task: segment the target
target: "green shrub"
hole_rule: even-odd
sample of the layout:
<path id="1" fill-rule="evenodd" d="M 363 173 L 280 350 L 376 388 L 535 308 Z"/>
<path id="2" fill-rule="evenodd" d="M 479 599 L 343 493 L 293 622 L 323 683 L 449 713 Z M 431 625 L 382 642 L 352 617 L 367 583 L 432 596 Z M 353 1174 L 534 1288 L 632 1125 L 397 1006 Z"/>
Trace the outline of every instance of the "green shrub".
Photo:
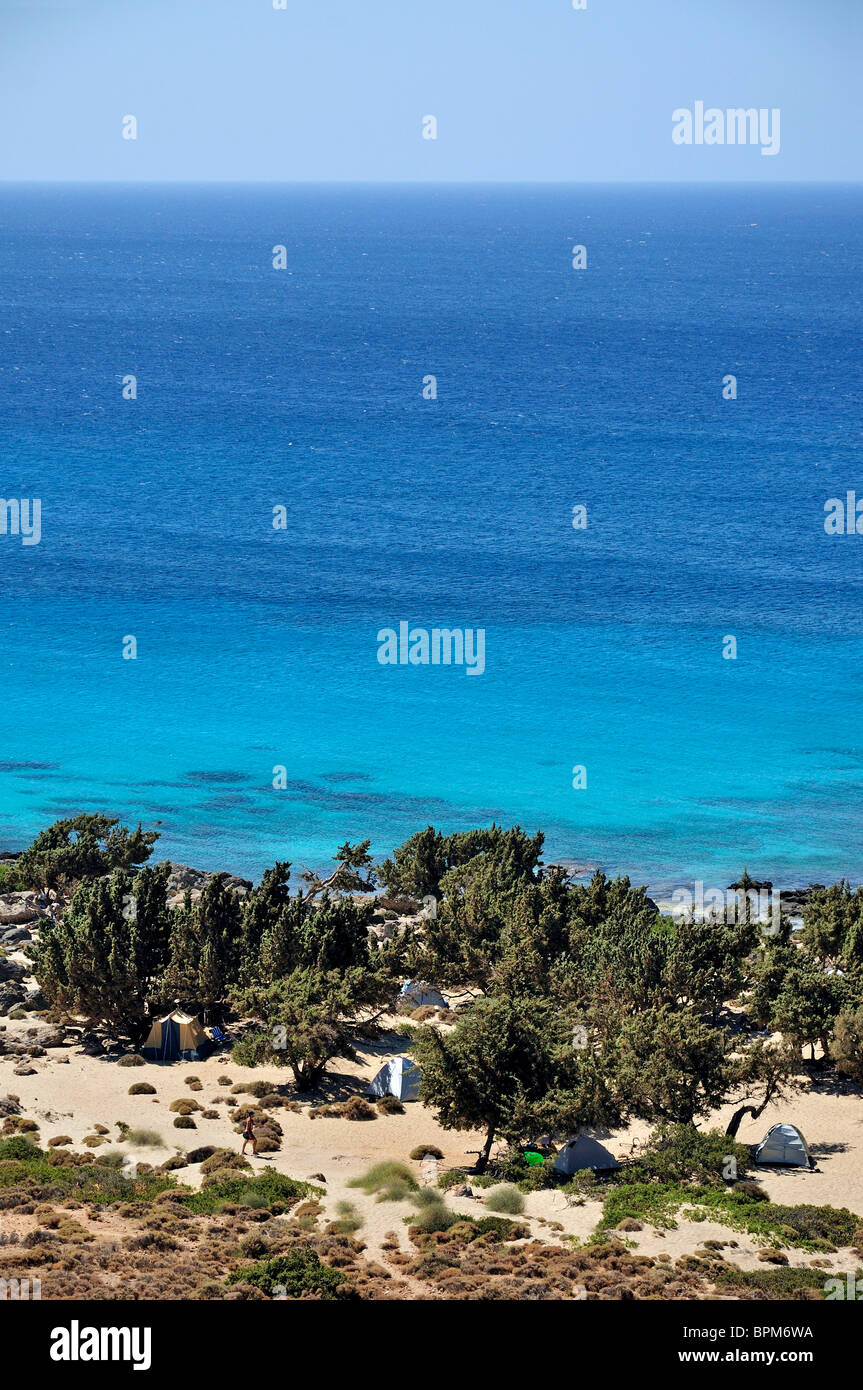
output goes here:
<path id="1" fill-rule="evenodd" d="M 349 1181 L 348 1186 L 364 1190 L 368 1195 L 377 1194 L 377 1201 L 392 1201 L 403 1200 L 409 1193 L 417 1190 L 418 1185 L 411 1171 L 405 1164 L 393 1161 L 385 1161 L 375 1165 L 364 1174 Z"/>
<path id="2" fill-rule="evenodd" d="M 419 1208 L 440 1204 L 443 1200 L 440 1193 L 436 1190 L 431 1188 L 422 1188 L 410 1194 L 410 1200 Z"/>
<path id="3" fill-rule="evenodd" d="M 39 1157 L 41 1151 L 37 1146 L 22 1136 L 17 1135 L 6 1139 L 0 1139 L 0 1160 L 15 1160 L 28 1161 Z"/>
<path id="4" fill-rule="evenodd" d="M 190 1114 L 183 1113 L 176 1116 L 173 1123 L 175 1128 L 182 1129 L 195 1129 L 196 1125 L 194 1120 Z"/>
<path id="5" fill-rule="evenodd" d="M 156 1087 L 147 1082 L 135 1083 L 129 1087 L 128 1095 L 152 1095 L 156 1094 Z"/>
<path id="6" fill-rule="evenodd" d="M 322 1195 L 324 1190 L 312 1184 L 294 1180 L 272 1169 L 253 1178 L 244 1173 L 235 1174 L 229 1168 L 215 1172 L 206 1178 L 206 1185 L 196 1192 L 183 1192 L 179 1199 L 187 1209 L 196 1214 L 211 1214 L 218 1210 L 222 1203 L 247 1201 L 250 1196 L 254 1198 L 263 1197 L 265 1206 L 277 1214 L 287 1210 L 301 1198 Z"/>
<path id="7" fill-rule="evenodd" d="M 509 1221 L 499 1216 L 487 1216 L 479 1219 L 471 1218 L 471 1224 L 475 1229 L 477 1238 L 481 1236 L 488 1235 L 499 1241 L 508 1241 L 526 1238 L 529 1234 L 529 1229 L 526 1225 Z"/>
<path id="8" fill-rule="evenodd" d="M 420 1161 L 430 1157 L 441 1161 L 444 1157 L 444 1153 L 434 1145 L 421 1145 L 414 1148 L 410 1153 L 409 1157 L 413 1160 Z"/>
<path id="9" fill-rule="evenodd" d="M 640 1218 L 660 1228 L 674 1229 L 678 1212 L 688 1219 L 708 1219 L 755 1236 L 771 1237 L 777 1244 L 826 1253 L 850 1243 L 861 1219 L 846 1209 L 808 1205 L 789 1207 L 765 1201 L 759 1188 L 757 1197 L 746 1191 L 709 1185 L 698 1187 L 681 1184 L 636 1184 L 627 1182 L 612 1187 L 604 1201 L 603 1215 L 594 1233 L 596 1240 L 627 1217 Z"/>
<path id="10" fill-rule="evenodd" d="M 511 1215 L 520 1215 L 524 1210 L 525 1204 L 523 1195 L 516 1187 L 509 1185 L 503 1185 L 493 1188 L 484 1201 L 489 1211 Z"/>
<path id="11" fill-rule="evenodd" d="M 448 1230 L 461 1219 L 456 1213 L 447 1208 L 441 1200 L 424 1203 L 415 1216 L 405 1217 L 405 1222 L 411 1227 L 417 1228 L 424 1233 L 430 1233 Z"/>
<path id="12" fill-rule="evenodd" d="M 245 1157 L 235 1153 L 231 1150 L 223 1148 L 217 1148 L 204 1162 L 202 1166 L 202 1174 L 209 1175 L 221 1169 L 251 1169 L 251 1165 Z"/>
<path id="13" fill-rule="evenodd" d="M 745 1271 L 732 1264 L 718 1266 L 712 1277 L 718 1288 L 741 1289 L 757 1289 L 775 1299 L 792 1296 L 802 1289 L 823 1292 L 828 1273 L 823 1270 L 789 1266 L 766 1270 Z M 858 1271 L 859 1278 L 863 1271 Z"/>
<path id="14" fill-rule="evenodd" d="M 126 1136 L 126 1141 L 136 1147 L 164 1147 L 164 1142 L 158 1132 L 145 1128 L 130 1128 Z"/>
<path id="15" fill-rule="evenodd" d="M 741 1193 L 755 1201 L 768 1201 L 770 1196 L 762 1189 L 756 1181 L 745 1180 L 734 1183 L 732 1190 L 736 1192 Z"/>
<path id="16" fill-rule="evenodd" d="M 16 867 L 15 861 L 0 863 L 0 896 L 15 892 L 26 891 L 30 885 L 26 882 L 24 877 Z"/>
<path id="17" fill-rule="evenodd" d="M 116 1064 L 122 1067 L 135 1067 L 145 1065 L 145 1059 L 139 1055 L 134 1054 L 127 1054 L 119 1058 Z"/>
<path id="18" fill-rule="evenodd" d="M 352 1203 L 345 1201 L 339 1201 L 336 1208 L 338 1219 L 330 1223 L 327 1229 L 332 1234 L 353 1236 L 362 1226 L 363 1222 L 356 1209 Z"/>
<path id="19" fill-rule="evenodd" d="M 316 1253 L 302 1246 L 278 1257 L 236 1270 L 226 1279 L 228 1284 L 249 1284 L 259 1289 L 269 1297 L 285 1297 L 298 1300 L 305 1294 L 314 1295 L 326 1301 L 332 1301 L 336 1296 L 336 1290 L 347 1281 L 345 1274 L 321 1263 Z"/>
<path id="20" fill-rule="evenodd" d="M 187 1152 L 185 1157 L 187 1163 L 192 1164 L 202 1163 L 214 1155 L 216 1151 L 212 1145 L 204 1145 Z"/>
<path id="21" fill-rule="evenodd" d="M 737 1178 L 744 1179 L 752 1164 L 750 1148 L 736 1142 L 719 1130 L 699 1131 L 693 1125 L 662 1123 L 653 1130 L 645 1148 L 633 1163 L 626 1165 L 620 1176 L 624 1180 L 639 1182 L 650 1181 L 722 1185 L 728 1180 L 725 1175 L 729 1170 L 729 1159 L 734 1161 Z"/>

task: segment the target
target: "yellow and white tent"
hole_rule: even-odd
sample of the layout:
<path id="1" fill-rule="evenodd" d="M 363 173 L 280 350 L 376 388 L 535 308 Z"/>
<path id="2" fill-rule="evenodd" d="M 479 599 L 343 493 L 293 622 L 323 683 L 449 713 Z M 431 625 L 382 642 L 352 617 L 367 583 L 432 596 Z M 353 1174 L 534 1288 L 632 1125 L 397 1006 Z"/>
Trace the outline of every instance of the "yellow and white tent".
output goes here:
<path id="1" fill-rule="evenodd" d="M 143 1055 L 149 1060 L 201 1060 L 212 1046 L 198 1018 L 175 1010 L 163 1018 L 154 1021 L 142 1050 Z"/>

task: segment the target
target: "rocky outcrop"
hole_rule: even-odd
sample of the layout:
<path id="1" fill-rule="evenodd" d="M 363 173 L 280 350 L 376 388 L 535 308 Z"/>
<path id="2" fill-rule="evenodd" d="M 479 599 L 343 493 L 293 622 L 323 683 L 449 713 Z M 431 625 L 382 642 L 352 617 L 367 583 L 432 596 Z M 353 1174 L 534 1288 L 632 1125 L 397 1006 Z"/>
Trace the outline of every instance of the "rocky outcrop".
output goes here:
<path id="1" fill-rule="evenodd" d="M 0 985 L 0 1017 L 7 1016 L 9 1012 L 22 1006 L 24 995 L 22 987 L 14 985 Z"/>
<path id="2" fill-rule="evenodd" d="M 19 962 L 0 955 L 0 984 L 5 984 L 10 982 L 19 983 L 25 979 L 29 972 L 25 966 Z"/>
<path id="3" fill-rule="evenodd" d="M 24 1035 L 27 1046 L 35 1045 L 43 1049 L 60 1047 L 66 1045 L 66 1036 L 64 1028 L 47 1024 L 38 1024 L 25 1029 Z"/>
<path id="4" fill-rule="evenodd" d="M 811 885 L 807 887 L 791 889 L 782 889 L 778 891 L 783 912 L 792 917 L 802 917 L 814 889 L 821 885 Z"/>
<path id="5" fill-rule="evenodd" d="M 44 905 L 40 902 L 40 895 L 32 891 L 18 891 L 0 896 L 0 928 L 15 926 L 36 922 Z"/>
<path id="6" fill-rule="evenodd" d="M 6 929 L 0 932 L 0 945 L 8 947 L 20 946 L 33 940 L 33 933 L 25 927 L 20 926 Z"/>
<path id="7" fill-rule="evenodd" d="M 168 882 L 168 907 L 182 907 L 187 890 L 193 902 L 197 901 L 207 883 L 216 876 L 214 873 L 195 869 L 187 865 L 177 864 L 170 861 L 165 861 L 170 867 Z M 226 886 L 234 890 L 241 896 L 245 896 L 253 887 L 252 882 L 235 875 L 226 875 Z"/>

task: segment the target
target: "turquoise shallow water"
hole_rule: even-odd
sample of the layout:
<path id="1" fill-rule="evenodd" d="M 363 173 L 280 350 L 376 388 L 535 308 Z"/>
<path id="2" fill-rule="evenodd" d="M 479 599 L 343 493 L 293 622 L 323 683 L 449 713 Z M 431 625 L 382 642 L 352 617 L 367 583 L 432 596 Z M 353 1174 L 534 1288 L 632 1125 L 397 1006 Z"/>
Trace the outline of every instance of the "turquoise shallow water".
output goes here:
<path id="1" fill-rule="evenodd" d="M 861 537 L 825 536 L 823 501 L 863 482 L 859 461 L 861 193 L 823 189 L 16 189 L 2 195 L 0 495 L 42 498 L 41 544 L 0 536 L 3 743 L 0 747 L 0 847 L 16 847 L 56 815 L 97 808 L 160 826 L 165 856 L 256 875 L 277 856 L 319 865 L 344 838 L 370 838 L 381 854 L 428 820 L 449 829 L 496 819 L 546 829 L 549 855 L 627 871 L 655 885 L 724 880 L 742 867 L 786 882 L 861 874 Z M 379 665 L 376 633 L 400 623 L 485 629 L 486 671 Z M 589 271 L 570 269 L 573 242 L 588 244 Z M 577 534 L 569 521 L 574 503 L 588 505 L 588 530 Z M 721 401 L 724 373 L 738 375 L 739 400 Z M 138 375 L 138 400 L 122 401 L 121 376 Z M 288 246 L 288 272 L 272 270 L 274 243 Z M 721 660 L 722 636 L 738 637 L 738 661 Z M 287 507 L 288 531 L 272 531 L 272 507 Z M 138 637 L 137 661 L 121 659 L 124 635 Z M 438 376 L 438 400 L 421 397 L 425 374 Z M 587 766 L 587 788 L 572 789 L 573 765 Z"/>

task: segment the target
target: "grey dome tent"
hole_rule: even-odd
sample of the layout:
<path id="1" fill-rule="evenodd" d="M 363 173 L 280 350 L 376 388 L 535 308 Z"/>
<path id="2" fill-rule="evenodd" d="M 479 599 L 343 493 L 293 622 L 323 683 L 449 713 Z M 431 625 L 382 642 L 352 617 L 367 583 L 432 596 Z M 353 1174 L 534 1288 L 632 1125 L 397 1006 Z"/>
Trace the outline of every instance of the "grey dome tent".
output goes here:
<path id="1" fill-rule="evenodd" d="M 437 989 L 425 982 L 407 980 L 401 990 L 401 1001 L 414 1008 L 427 1007 L 447 1008 L 446 1001 Z"/>
<path id="2" fill-rule="evenodd" d="M 755 1151 L 755 1161 L 759 1164 L 783 1165 L 807 1168 L 813 1168 L 814 1164 L 805 1139 L 800 1130 L 791 1124 L 778 1123 L 771 1127 Z"/>
<path id="3" fill-rule="evenodd" d="M 419 1092 L 421 1073 L 419 1066 L 407 1057 L 400 1056 L 392 1059 L 383 1065 L 367 1089 L 367 1095 L 379 1097 L 391 1095 L 403 1101 L 415 1101 L 419 1099 Z"/>
<path id="4" fill-rule="evenodd" d="M 554 1168 L 558 1174 L 569 1176 L 581 1170 L 608 1171 L 617 1169 L 621 1166 L 608 1150 L 592 1137 L 585 1135 L 570 1138 L 562 1148 L 555 1159 Z"/>

